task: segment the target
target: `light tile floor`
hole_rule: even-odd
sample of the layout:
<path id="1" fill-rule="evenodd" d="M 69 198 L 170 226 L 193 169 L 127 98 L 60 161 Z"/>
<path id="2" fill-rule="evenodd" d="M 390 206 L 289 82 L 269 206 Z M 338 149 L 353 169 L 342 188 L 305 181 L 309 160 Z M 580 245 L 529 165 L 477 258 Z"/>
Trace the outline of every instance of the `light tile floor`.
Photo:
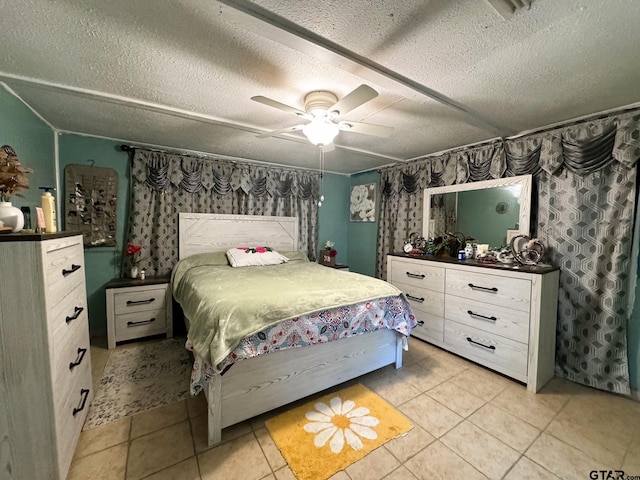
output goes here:
<path id="1" fill-rule="evenodd" d="M 521 385 L 440 349 L 412 338 L 401 370 L 388 367 L 356 379 L 383 397 L 412 419 L 415 426 L 407 435 L 389 442 L 334 476 L 332 480 L 499 479 L 574 479 L 607 478 L 606 473 L 589 474 L 593 470 L 623 470 L 626 476 L 640 476 L 640 403 L 584 387 L 555 377 L 538 395 L 531 394 Z M 223 430 L 223 444 L 208 449 L 206 441 L 206 407 L 203 397 L 199 396 L 175 404 L 141 413 L 82 433 L 68 479 L 229 480 L 286 480 L 294 478 L 263 424 L 273 412 Z M 92 351 L 95 380 L 99 380 L 108 356 L 107 349 L 95 347 Z"/>

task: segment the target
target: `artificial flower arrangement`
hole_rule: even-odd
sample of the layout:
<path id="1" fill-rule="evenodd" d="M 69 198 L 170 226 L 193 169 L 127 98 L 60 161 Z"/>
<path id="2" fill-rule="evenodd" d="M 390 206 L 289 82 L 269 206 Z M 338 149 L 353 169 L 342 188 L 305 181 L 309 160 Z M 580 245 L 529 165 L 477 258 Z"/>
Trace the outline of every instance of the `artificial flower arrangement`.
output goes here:
<path id="1" fill-rule="evenodd" d="M 333 248 L 335 246 L 334 242 L 326 241 L 324 250 L 320 250 L 320 263 L 324 265 L 335 265 L 335 258 L 338 252 Z"/>
<path id="2" fill-rule="evenodd" d="M 138 266 L 140 261 L 141 245 L 136 245 L 130 242 L 129 241 L 126 253 L 129 257 L 130 255 L 130 260 L 131 266 Z"/>
<path id="3" fill-rule="evenodd" d="M 18 159 L 16 153 L 12 147 L 8 145 L 3 145 L 0 149 L 0 201 L 4 201 L 9 202 L 12 195 L 23 197 L 18 191 L 29 189 L 29 182 L 26 174 L 33 173 L 33 170 L 22 166 Z"/>
<path id="4" fill-rule="evenodd" d="M 337 256 L 337 251 L 334 249 L 333 248 L 335 245 L 335 243 L 331 241 L 327 241 L 325 245 L 325 251 L 326 249 L 329 253 L 327 254 L 331 257 L 333 257 Z"/>

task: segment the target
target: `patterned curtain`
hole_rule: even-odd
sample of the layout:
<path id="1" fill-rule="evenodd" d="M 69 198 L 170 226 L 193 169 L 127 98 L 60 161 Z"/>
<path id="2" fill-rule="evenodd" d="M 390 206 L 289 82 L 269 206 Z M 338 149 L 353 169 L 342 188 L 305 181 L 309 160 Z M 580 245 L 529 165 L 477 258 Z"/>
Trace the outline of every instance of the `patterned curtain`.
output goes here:
<path id="1" fill-rule="evenodd" d="M 634 259 L 632 254 L 634 223 L 638 221 L 636 199 L 637 162 L 640 157 L 640 110 L 627 113 L 489 145 L 431 158 L 383 170 L 381 176 L 385 185 L 382 208 L 417 209 L 401 213 L 392 223 L 393 213 L 382 210 L 379 228 L 378 276 L 386 279 L 385 256 L 401 247 L 394 234 L 419 228 L 411 219 L 422 218 L 421 192 L 414 192 L 415 202 L 402 197 L 402 177 L 397 174 L 412 169 L 413 175 L 425 179 L 425 188 L 463 182 L 528 174 L 534 175 L 532 202 L 532 233 L 545 241 L 549 248 L 550 262 L 561 267 L 557 330 L 556 375 L 600 389 L 626 394 L 630 393 L 627 354 L 627 325 L 630 315 L 629 301 Z"/>
<path id="2" fill-rule="evenodd" d="M 317 201 L 319 185 L 319 174 L 315 172 L 283 168 L 264 167 L 252 164 L 215 159 L 206 159 L 167 153 L 136 149 L 132 159 L 131 176 L 131 200 L 127 241 L 142 245 L 141 267 L 155 275 L 169 274 L 177 261 L 178 253 L 178 212 L 189 212 L 281 216 L 295 216 L 299 218 L 300 250 L 306 252 L 310 259 L 314 259 L 317 251 Z"/>

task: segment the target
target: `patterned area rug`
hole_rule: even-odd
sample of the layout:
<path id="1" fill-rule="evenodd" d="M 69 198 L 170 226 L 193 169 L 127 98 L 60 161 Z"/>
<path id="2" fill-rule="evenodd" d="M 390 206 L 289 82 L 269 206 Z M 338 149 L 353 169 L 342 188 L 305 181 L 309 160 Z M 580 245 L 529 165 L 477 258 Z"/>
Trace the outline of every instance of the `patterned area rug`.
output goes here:
<path id="1" fill-rule="evenodd" d="M 384 400 L 362 385 L 357 385 L 326 395 L 271 419 L 266 422 L 266 427 L 298 480 L 325 480 L 363 457 L 376 448 L 390 440 L 406 433 L 414 427 L 410 421 Z"/>
<path id="2" fill-rule="evenodd" d="M 84 426 L 84 430 L 153 408 L 174 403 L 189 397 L 189 384 L 192 362 L 191 354 L 184 348 L 184 338 L 173 338 L 159 342 L 119 348 L 110 353 L 101 381 Z"/>

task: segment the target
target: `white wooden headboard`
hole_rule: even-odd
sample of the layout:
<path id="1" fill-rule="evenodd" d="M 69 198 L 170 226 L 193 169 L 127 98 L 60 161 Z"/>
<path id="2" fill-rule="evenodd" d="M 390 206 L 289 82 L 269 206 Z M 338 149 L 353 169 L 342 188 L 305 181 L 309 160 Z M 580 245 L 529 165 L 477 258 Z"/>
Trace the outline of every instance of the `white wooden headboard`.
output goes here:
<path id="1" fill-rule="evenodd" d="M 240 246 L 269 246 L 280 251 L 294 251 L 299 249 L 298 217 L 289 217 L 195 213 L 179 213 L 179 260 L 195 254 L 221 251 Z"/>

